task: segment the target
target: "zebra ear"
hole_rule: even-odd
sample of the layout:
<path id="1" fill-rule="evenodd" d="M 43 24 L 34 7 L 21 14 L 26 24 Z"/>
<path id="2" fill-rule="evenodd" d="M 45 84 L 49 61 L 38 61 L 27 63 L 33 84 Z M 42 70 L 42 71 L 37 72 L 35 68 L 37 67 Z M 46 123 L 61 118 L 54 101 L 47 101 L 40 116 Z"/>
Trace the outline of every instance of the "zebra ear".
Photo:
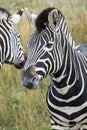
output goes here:
<path id="1" fill-rule="evenodd" d="M 30 22 L 31 25 L 35 27 L 35 21 L 37 17 L 37 15 L 32 13 L 28 8 L 25 8 L 25 13 L 27 17 L 29 22 Z"/>
<path id="2" fill-rule="evenodd" d="M 23 9 L 19 10 L 16 14 L 11 15 L 8 19 L 10 21 L 14 24 L 17 24 L 20 20 L 21 17 L 23 13 Z"/>
<path id="3" fill-rule="evenodd" d="M 48 18 L 49 26 L 53 28 L 53 29 L 57 29 L 59 25 L 59 18 L 58 14 L 59 16 L 58 11 L 57 9 L 54 9 L 49 13 Z"/>

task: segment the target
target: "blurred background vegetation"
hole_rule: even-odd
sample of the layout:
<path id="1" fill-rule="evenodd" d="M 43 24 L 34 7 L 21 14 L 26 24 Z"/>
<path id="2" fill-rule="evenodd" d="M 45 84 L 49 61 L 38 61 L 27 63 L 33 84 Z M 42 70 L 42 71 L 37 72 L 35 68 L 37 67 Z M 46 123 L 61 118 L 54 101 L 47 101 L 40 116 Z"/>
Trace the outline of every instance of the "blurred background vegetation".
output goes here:
<path id="1" fill-rule="evenodd" d="M 49 78 L 44 79 L 40 84 L 39 89 L 35 90 L 31 90 L 31 91 L 27 89 L 22 86 L 20 81 L 22 72 L 24 70 L 16 70 L 13 66 L 7 65 L 3 65 L 2 69 L 0 71 L 0 130 L 51 130 L 50 120 L 48 110 L 47 112 L 46 102 L 45 97 L 46 99 L 46 93 L 49 83 Z M 12 14 L 22 8 L 27 7 L 33 12 L 37 14 L 43 9 L 49 7 L 53 7 L 53 6 L 61 10 L 61 11 L 64 15 L 74 40 L 76 41 L 76 44 L 83 43 L 87 43 L 87 0 L 38 0 L 0 0 L 0 6 L 5 8 L 9 10 Z M 30 35 L 31 35 L 34 30 L 30 25 L 25 14 L 23 14 L 23 16 L 20 22 L 16 27 L 19 31 L 21 34 L 21 41 L 25 52 L 27 53 L 28 51 L 27 43 Z"/>

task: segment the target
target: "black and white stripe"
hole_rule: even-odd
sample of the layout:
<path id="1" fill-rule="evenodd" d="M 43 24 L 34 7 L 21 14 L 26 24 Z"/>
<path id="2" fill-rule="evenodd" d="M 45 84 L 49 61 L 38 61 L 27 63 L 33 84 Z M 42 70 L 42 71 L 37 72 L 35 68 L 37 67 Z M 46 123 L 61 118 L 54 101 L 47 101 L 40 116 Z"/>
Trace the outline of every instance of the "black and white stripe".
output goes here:
<path id="1" fill-rule="evenodd" d="M 6 9 L 2 8 L 0 8 L 0 19 L 1 17 L 0 24 L 0 67 L 2 67 L 2 64 L 5 63 L 13 64 L 16 66 L 14 67 L 21 68 L 22 68 L 24 64 L 25 60 L 24 54 L 21 43 L 20 42 L 20 33 L 15 29 L 14 24 L 15 24 L 19 21 L 21 16 L 23 12 L 23 10 L 22 9 L 15 14 L 11 15 Z"/>
<path id="2" fill-rule="evenodd" d="M 52 129 L 55 130 L 83 130 L 87 129 L 87 84 L 87 57 L 82 52 L 78 51 L 72 46 L 70 42 L 72 40 L 68 40 L 69 37 L 66 37 L 66 36 L 63 29 L 62 28 L 63 22 L 61 25 L 60 22 L 59 16 L 63 17 L 64 20 L 64 18 L 62 14 L 58 9 L 53 8 L 49 8 L 45 10 L 37 17 L 36 22 L 36 29 L 35 33 L 33 33 L 29 40 L 29 54 L 27 60 L 25 64 L 24 69 L 22 76 L 22 85 L 30 89 L 34 89 L 38 87 L 40 81 L 49 75 L 51 79 L 51 80 L 47 93 L 46 99 L 48 110 L 50 114 Z M 44 25 L 44 21 L 41 21 L 42 15 L 45 20 L 46 18 L 46 14 L 48 18 L 46 23 L 46 20 L 45 23 L 46 26 L 41 26 L 39 25 Z"/>

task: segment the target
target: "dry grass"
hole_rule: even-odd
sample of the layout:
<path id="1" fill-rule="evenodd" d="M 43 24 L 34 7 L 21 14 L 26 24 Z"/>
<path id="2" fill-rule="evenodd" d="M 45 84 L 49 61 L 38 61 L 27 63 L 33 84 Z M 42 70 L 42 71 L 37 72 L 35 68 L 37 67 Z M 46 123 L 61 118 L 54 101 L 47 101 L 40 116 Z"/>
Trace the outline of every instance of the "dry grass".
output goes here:
<path id="1" fill-rule="evenodd" d="M 46 79 L 42 81 L 38 90 L 34 91 L 35 90 L 30 91 L 22 87 L 20 81 L 22 70 L 16 70 L 13 66 L 5 65 L 4 65 L 0 73 L 0 130 L 51 130 L 50 121 L 49 115 L 46 107 L 45 96 L 46 98 L 46 93 L 48 86 L 49 78 Z M 48 0 L 47 1 L 43 0 L 17 0 L 11 1 L 13 0 L 0 0 L 0 5 L 8 9 L 13 13 L 14 12 L 20 8 L 28 7 L 29 8 L 34 12 L 38 14 L 41 10 L 45 8 L 50 6 L 54 6 L 60 9 L 64 15 L 71 31 L 72 35 L 75 40 L 77 44 L 80 43 L 86 43 L 87 41 L 87 4 L 86 0 L 80 1 L 82 0 L 74 0 L 76 1 L 70 0 L 52 0 L 54 1 Z M 17 27 L 21 34 L 21 41 L 23 46 L 26 53 L 28 52 L 27 42 L 29 37 L 32 33 L 34 29 L 30 26 L 26 17 L 25 14 L 24 14 L 20 22 L 17 26 Z"/>

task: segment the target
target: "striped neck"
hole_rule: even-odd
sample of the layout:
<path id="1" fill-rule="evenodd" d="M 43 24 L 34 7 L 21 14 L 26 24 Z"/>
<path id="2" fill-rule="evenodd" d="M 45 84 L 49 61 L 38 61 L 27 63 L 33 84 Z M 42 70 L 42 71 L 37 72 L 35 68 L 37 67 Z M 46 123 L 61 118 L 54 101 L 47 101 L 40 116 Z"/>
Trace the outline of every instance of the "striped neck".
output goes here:
<path id="1" fill-rule="evenodd" d="M 69 29 L 64 18 L 65 17 L 62 17 L 59 27 L 59 29 L 60 27 L 67 40 L 70 44 L 71 46 L 75 47 L 75 42 L 72 37 Z"/>
<path id="2" fill-rule="evenodd" d="M 60 51 L 60 55 L 62 55 L 59 57 L 63 57 L 61 63 L 62 63 L 61 66 L 56 73 L 52 74 L 51 73 L 51 78 L 53 83 L 60 93 L 65 94 L 66 94 L 70 87 L 72 87 L 72 85 L 78 82 L 80 77 L 78 69 L 79 66 L 77 65 L 78 63 L 77 59 L 78 55 L 78 54 L 74 49 L 69 43 L 64 35 L 61 33 L 61 37 L 62 41 L 61 46 L 62 44 L 61 49 L 57 50 L 57 52 Z M 57 63 L 59 62 L 58 60 Z M 58 45 L 59 47 L 59 44 Z M 60 91 L 61 90 L 63 91 Z"/>

